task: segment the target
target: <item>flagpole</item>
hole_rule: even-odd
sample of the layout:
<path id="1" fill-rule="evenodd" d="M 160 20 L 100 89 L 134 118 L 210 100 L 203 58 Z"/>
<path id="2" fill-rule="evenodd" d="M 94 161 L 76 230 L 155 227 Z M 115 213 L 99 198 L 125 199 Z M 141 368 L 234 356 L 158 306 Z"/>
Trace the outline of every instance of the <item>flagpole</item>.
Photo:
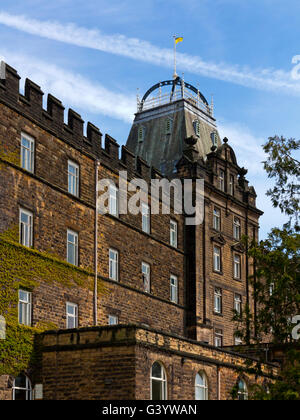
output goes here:
<path id="1" fill-rule="evenodd" d="M 173 78 L 175 79 L 177 78 L 176 67 L 176 35 L 173 36 L 174 40 L 174 73 Z"/>

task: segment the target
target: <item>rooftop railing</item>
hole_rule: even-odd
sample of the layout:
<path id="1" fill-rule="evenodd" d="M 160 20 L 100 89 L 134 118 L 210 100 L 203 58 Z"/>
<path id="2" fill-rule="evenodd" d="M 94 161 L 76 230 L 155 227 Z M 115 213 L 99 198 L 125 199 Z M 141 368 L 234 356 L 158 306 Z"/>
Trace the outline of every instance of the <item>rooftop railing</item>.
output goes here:
<path id="1" fill-rule="evenodd" d="M 137 98 L 137 111 L 140 112 L 151 109 L 183 99 L 212 116 L 213 116 L 213 104 L 209 105 L 205 104 L 202 100 L 200 96 L 200 91 L 198 95 L 193 94 L 192 92 L 186 89 L 177 88 L 172 94 L 171 92 L 162 94 L 161 92 L 157 95 L 145 100 L 144 102 Z"/>

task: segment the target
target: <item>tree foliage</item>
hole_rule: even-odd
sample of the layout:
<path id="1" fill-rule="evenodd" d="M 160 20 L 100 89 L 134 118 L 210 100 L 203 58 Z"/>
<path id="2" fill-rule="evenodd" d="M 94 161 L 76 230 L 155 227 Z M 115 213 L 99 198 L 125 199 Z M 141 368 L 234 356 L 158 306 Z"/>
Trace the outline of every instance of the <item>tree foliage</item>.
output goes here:
<path id="1" fill-rule="evenodd" d="M 250 338 L 252 342 L 260 343 L 267 340 L 277 344 L 288 343 L 292 341 L 292 327 L 291 320 L 295 315 L 300 314 L 300 235 L 292 230 L 284 229 L 273 229 L 267 240 L 263 241 L 258 244 L 252 242 L 249 246 L 249 256 L 252 257 L 256 267 L 255 274 L 250 279 L 253 290 L 253 297 L 256 303 L 257 310 L 255 315 L 248 307 L 244 309 L 242 316 L 235 314 L 234 320 L 240 323 L 236 335 L 240 337 L 246 342 L 249 337 L 249 331 L 246 331 L 245 325 L 250 326 Z"/>
<path id="2" fill-rule="evenodd" d="M 299 230 L 299 214 L 300 208 L 299 204 L 300 194 L 300 161 L 295 156 L 300 149 L 300 140 L 290 139 L 286 139 L 283 137 L 275 136 L 269 138 L 269 141 L 262 147 L 268 156 L 267 160 L 264 163 L 264 167 L 269 177 L 275 180 L 275 186 L 266 193 L 270 196 L 274 207 L 279 209 L 290 218 L 291 222 L 293 222 L 296 229 Z"/>
<path id="3" fill-rule="evenodd" d="M 267 239 L 259 243 L 249 242 L 249 238 L 243 238 L 254 265 L 254 274 L 249 280 L 252 285 L 255 312 L 249 305 L 245 307 L 242 315 L 235 313 L 234 319 L 237 323 L 236 335 L 244 340 L 248 344 L 257 344 L 258 348 L 262 343 L 271 342 L 276 345 L 285 344 L 290 347 L 296 344 L 292 336 L 293 325 L 291 321 L 293 317 L 300 314 L 300 228 L 299 224 L 300 172 L 300 163 L 295 156 L 300 147 L 300 141 L 276 136 L 271 138 L 263 147 L 268 156 L 264 166 L 269 178 L 275 179 L 275 186 L 266 193 L 272 200 L 272 205 L 290 218 L 289 223 L 280 228 L 273 228 Z M 256 386 L 252 395 L 253 399 L 270 400 L 300 400 L 300 356 L 299 351 L 286 351 L 281 378 L 267 386 Z"/>

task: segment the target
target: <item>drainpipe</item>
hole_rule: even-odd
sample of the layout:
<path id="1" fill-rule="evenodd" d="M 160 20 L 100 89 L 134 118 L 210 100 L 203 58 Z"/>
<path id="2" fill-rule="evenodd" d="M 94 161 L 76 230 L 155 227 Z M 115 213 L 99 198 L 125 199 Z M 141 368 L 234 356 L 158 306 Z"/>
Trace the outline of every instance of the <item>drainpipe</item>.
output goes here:
<path id="1" fill-rule="evenodd" d="M 248 253 L 249 249 L 248 245 L 249 229 L 249 209 L 248 205 L 247 203 L 246 216 L 246 234 L 247 238 L 246 251 L 246 296 L 247 304 L 250 311 L 250 305 L 249 286 L 249 258 Z M 247 343 L 249 346 L 250 342 L 251 333 L 250 330 L 250 322 L 248 319 L 246 328 L 247 330 Z"/>
<path id="2" fill-rule="evenodd" d="M 254 300 L 254 319 L 255 333 L 255 337 L 257 337 L 257 300 L 255 295 Z M 255 257 L 253 261 L 254 279 L 254 292 L 256 292 L 257 286 L 257 270 L 256 259 Z M 253 231 L 253 236 L 255 243 L 256 241 L 256 229 L 254 226 Z M 257 239 L 257 244 L 258 242 L 258 237 Z"/>
<path id="3" fill-rule="evenodd" d="M 221 399 L 221 373 L 220 368 L 221 367 L 217 366 L 217 400 L 220 401 Z"/>
<path id="4" fill-rule="evenodd" d="M 206 324 L 207 316 L 207 306 L 206 295 L 207 291 L 206 276 L 206 210 L 205 197 L 204 200 L 204 210 L 203 229 L 203 262 L 202 260 L 203 268 L 203 324 Z"/>
<path id="5" fill-rule="evenodd" d="M 98 191 L 99 193 L 98 184 L 98 178 L 100 165 L 100 161 L 96 159 L 95 164 L 95 230 L 94 247 L 95 253 L 94 258 L 95 262 L 94 273 L 95 271 L 94 288 L 94 325 L 97 326 L 98 324 Z"/>

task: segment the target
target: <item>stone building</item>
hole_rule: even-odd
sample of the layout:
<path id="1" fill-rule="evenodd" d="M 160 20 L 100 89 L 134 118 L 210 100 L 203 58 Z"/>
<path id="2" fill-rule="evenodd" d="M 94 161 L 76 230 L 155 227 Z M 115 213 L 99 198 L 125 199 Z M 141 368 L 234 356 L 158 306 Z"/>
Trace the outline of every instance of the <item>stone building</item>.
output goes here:
<path id="1" fill-rule="evenodd" d="M 255 365 L 256 360 L 221 348 L 241 344 L 234 336 L 233 310 L 241 311 L 246 302 L 255 311 L 248 279 L 253 269 L 241 242 L 242 234 L 258 239 L 260 210 L 256 209 L 256 194 L 245 178 L 247 171 L 238 165 L 235 154 L 226 139 L 221 143 L 212 109 L 202 94 L 181 79 L 164 82 L 150 89 L 141 102 L 126 145 L 119 156 L 119 144 L 107 134 L 103 140 L 100 130 L 88 122 L 84 136 L 82 119 L 74 110 L 68 110 L 68 123 L 64 123 L 64 107 L 58 99 L 48 94 L 47 109 L 43 109 L 43 93 L 40 87 L 26 78 L 24 96 L 19 89 L 20 78 L 15 70 L 6 64 L 4 78 L 0 82 L 0 255 L 2 263 L 0 270 L 0 313 L 6 320 L 6 335 L 10 340 L 0 340 L 0 399 L 129 399 L 229 399 L 233 388 L 237 386 L 239 399 L 244 399 L 252 382 L 268 382 L 278 374 L 276 365 L 265 364 L 258 379 L 249 372 L 249 365 Z M 187 214 L 176 214 L 173 206 L 170 214 L 151 214 L 151 195 L 147 194 L 140 214 L 123 214 L 120 207 L 122 192 L 119 186 L 119 174 L 126 171 L 128 182 L 134 179 L 143 179 L 149 187 L 152 179 L 191 179 L 195 198 L 195 180 L 204 179 L 204 198 L 203 221 L 200 225 L 186 225 Z M 97 213 L 97 182 L 104 179 L 115 181 L 107 188 L 109 211 L 106 215 Z M 171 94 L 162 94 L 162 88 L 172 87 Z M 164 203 L 161 197 L 157 202 L 160 211 Z M 18 337 L 16 348 L 11 344 Z M 129 199 L 135 194 L 128 191 Z"/>

